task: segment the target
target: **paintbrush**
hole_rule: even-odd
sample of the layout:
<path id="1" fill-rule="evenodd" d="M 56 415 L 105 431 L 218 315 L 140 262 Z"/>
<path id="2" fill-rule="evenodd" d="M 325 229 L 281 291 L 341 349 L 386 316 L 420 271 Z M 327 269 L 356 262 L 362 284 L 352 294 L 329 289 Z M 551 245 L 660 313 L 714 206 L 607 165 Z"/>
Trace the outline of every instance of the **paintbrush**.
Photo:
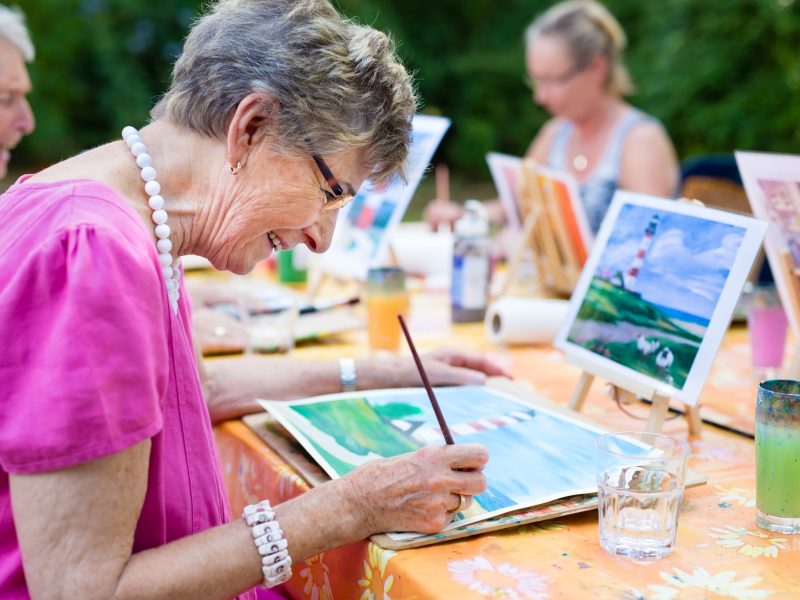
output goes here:
<path id="1" fill-rule="evenodd" d="M 440 408 L 424 368 L 402 315 L 398 314 L 398 319 L 412 354 L 430 401 L 447 445 L 453 445 L 454 441 Z"/>

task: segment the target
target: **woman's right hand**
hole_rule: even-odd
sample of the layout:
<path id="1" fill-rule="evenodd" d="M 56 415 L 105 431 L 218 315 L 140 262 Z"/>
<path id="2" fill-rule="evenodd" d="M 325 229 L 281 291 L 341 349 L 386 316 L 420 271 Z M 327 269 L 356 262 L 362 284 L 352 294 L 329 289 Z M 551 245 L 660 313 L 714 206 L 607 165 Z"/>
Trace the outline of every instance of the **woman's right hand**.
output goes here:
<path id="1" fill-rule="evenodd" d="M 438 532 L 451 521 L 460 502 L 459 493 L 469 497 L 467 507 L 471 502 L 471 497 L 486 490 L 486 479 L 482 471 L 489 458 L 486 448 L 477 444 L 459 444 L 443 446 L 426 446 L 414 452 L 387 459 L 368 462 L 346 476 L 350 489 L 351 503 L 363 516 L 366 535 L 390 531 L 414 531 L 428 534 Z"/>
<path id="2" fill-rule="evenodd" d="M 436 199 L 429 202 L 424 211 L 424 219 L 435 232 L 442 226 L 446 226 L 448 230 L 453 228 L 454 223 L 464 215 L 464 210 L 462 205 L 454 202 Z"/>

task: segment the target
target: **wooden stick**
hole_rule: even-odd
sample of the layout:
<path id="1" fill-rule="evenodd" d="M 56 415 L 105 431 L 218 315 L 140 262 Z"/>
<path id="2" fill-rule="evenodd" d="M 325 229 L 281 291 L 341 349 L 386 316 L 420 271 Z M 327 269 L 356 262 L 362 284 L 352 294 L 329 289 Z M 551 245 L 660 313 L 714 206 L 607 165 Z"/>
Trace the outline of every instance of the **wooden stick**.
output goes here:
<path id="1" fill-rule="evenodd" d="M 700 416 L 699 406 L 697 405 L 692 406 L 687 404 L 685 407 L 685 413 L 688 424 L 690 435 L 699 435 L 702 429 L 702 420 Z"/>
<path id="2" fill-rule="evenodd" d="M 652 398 L 652 403 L 649 420 L 647 424 L 646 431 L 652 433 L 659 433 L 663 426 L 666 416 L 668 412 L 670 399 L 667 397 L 655 393 Z"/>
<path id="3" fill-rule="evenodd" d="M 454 441 L 440 408 L 428 378 L 403 317 L 399 313 L 397 316 L 402 329 L 417 367 L 427 393 L 441 430 L 447 444 L 453 445 Z"/>
<path id="4" fill-rule="evenodd" d="M 595 376 L 585 371 L 583 371 L 577 385 L 569 402 L 568 407 L 577 412 L 581 411 Z"/>
<path id="5" fill-rule="evenodd" d="M 450 190 L 449 169 L 445 163 L 439 163 L 435 168 L 435 178 L 436 200 L 445 203 L 450 203 Z"/>
<path id="6" fill-rule="evenodd" d="M 532 210 L 527 216 L 524 223 L 522 232 L 518 240 L 506 272 L 506 278 L 502 288 L 497 297 L 505 296 L 510 290 L 512 284 L 516 280 L 521 262 L 525 252 L 530 246 L 530 239 L 540 213 L 539 207 Z"/>

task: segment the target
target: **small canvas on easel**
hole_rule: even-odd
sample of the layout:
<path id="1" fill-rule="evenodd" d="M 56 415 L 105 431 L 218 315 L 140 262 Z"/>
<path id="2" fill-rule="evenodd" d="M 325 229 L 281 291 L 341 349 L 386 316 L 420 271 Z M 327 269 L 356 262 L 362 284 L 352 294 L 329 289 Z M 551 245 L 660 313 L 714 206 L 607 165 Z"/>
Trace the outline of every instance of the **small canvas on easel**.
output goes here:
<path id="1" fill-rule="evenodd" d="M 361 186 L 352 202 L 344 209 L 340 211 L 330 249 L 320 257 L 319 266 L 324 273 L 341 279 L 361 281 L 365 280 L 369 268 L 380 265 L 386 259 L 392 234 L 400 222 L 411 199 L 435 151 L 450 125 L 450 120 L 444 117 L 416 115 L 413 120 L 412 140 L 407 163 L 405 167 L 406 181 L 396 177 L 383 186 L 376 186 L 368 182 Z"/>
<path id="2" fill-rule="evenodd" d="M 586 212 L 581 200 L 578 186 L 575 180 L 569 173 L 552 169 L 541 165 L 536 165 L 536 171 L 540 189 L 545 190 L 545 196 L 549 196 L 550 200 L 553 204 L 554 218 L 574 249 L 576 259 L 580 267 L 585 264 L 594 239 Z"/>
<path id="3" fill-rule="evenodd" d="M 755 216 L 770 223 L 765 242 L 765 249 L 780 297 L 796 340 L 800 340 L 800 285 L 797 274 L 800 269 L 800 156 L 746 152 L 736 152 L 736 160 L 751 207 Z"/>
<path id="4" fill-rule="evenodd" d="M 515 156 L 491 151 L 486 157 L 487 163 L 505 215 L 511 231 L 518 232 L 522 229 L 521 202 L 520 196 L 523 183 L 522 178 L 522 159 Z"/>
<path id="5" fill-rule="evenodd" d="M 513 204 L 521 222 L 520 237 L 509 264 L 505 293 L 516 276 L 523 253 L 532 251 L 542 285 L 562 295 L 570 295 L 573 290 L 593 242 L 593 236 L 576 182 L 570 174 L 541 166 L 530 160 L 525 160 L 505 155 L 489 154 L 490 166 L 495 162 L 492 172 L 504 206 Z M 503 195 L 504 188 L 508 199 Z M 507 190 L 514 190 L 513 195 Z M 507 213 L 512 209 L 506 208 Z"/>
<path id="6" fill-rule="evenodd" d="M 592 376 L 601 376 L 620 389 L 645 397 L 673 398 L 691 407 L 695 406 L 713 360 L 730 321 L 736 303 L 764 236 L 766 224 L 756 219 L 688 203 L 617 191 L 571 300 L 567 316 L 555 342 L 570 361 Z"/>

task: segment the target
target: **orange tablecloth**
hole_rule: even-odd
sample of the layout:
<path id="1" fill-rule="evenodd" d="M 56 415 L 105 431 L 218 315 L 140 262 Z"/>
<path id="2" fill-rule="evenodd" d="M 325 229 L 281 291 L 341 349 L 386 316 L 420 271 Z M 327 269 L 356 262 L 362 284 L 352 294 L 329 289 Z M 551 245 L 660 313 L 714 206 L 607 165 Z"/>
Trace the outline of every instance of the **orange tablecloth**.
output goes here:
<path id="1" fill-rule="evenodd" d="M 466 599 L 486 597 L 516 599 L 563 598 L 688 599 L 721 597 L 742 599 L 800 598 L 800 536 L 780 536 L 756 528 L 754 446 L 751 439 L 706 425 L 699 436 L 689 439 L 685 420 L 679 419 L 666 423 L 665 432 L 690 441 L 693 453 L 689 466 L 708 475 L 708 485 L 686 491 L 681 513 L 675 553 L 656 562 L 638 563 L 605 554 L 598 545 L 596 511 L 424 548 L 392 553 L 365 541 L 324 553 L 294 566 L 294 577 L 287 586 L 294 598 L 329 599 Z M 239 420 L 219 425 L 216 435 L 234 515 L 243 505 L 267 497 L 278 503 L 308 489 L 304 481 Z M 566 402 L 579 376 L 578 370 L 564 363 L 559 352 L 546 348 L 497 349 L 489 347 L 478 324 L 451 328 L 434 313 L 423 311 L 424 316 L 411 318 L 411 326 L 422 348 L 444 343 L 487 351 L 520 378 L 533 383 L 536 389 L 556 401 Z M 703 402 L 745 424 L 752 421 L 756 379 L 750 374 L 747 332 L 740 328 L 729 333 L 703 395 Z M 583 412 L 610 429 L 641 429 L 644 424 L 623 414 L 596 382 Z M 358 354 L 365 346 L 362 333 L 329 344 L 298 350 L 299 356 L 324 357 Z"/>

